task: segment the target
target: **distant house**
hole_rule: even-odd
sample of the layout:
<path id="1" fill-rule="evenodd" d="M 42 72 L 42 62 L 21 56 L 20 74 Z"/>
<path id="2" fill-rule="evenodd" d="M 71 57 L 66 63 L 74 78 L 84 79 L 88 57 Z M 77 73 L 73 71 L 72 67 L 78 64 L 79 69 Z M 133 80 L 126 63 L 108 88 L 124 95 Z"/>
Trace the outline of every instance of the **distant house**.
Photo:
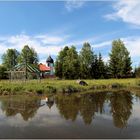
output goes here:
<path id="1" fill-rule="evenodd" d="M 40 63 L 39 65 L 39 69 L 41 72 L 41 77 L 44 78 L 48 75 L 50 74 L 50 67 L 49 67 L 44 64 Z"/>
<path id="2" fill-rule="evenodd" d="M 50 67 L 49 67 L 44 64 L 40 63 L 39 66 L 39 70 L 43 72 L 46 72 L 44 71 L 49 72 L 50 71 Z"/>
<path id="3" fill-rule="evenodd" d="M 41 73 L 41 77 L 43 78 L 50 77 L 54 77 L 54 60 L 50 57 L 52 56 L 49 56 L 46 61 L 46 64 L 44 64 L 40 63 L 39 65 L 39 69 Z"/>

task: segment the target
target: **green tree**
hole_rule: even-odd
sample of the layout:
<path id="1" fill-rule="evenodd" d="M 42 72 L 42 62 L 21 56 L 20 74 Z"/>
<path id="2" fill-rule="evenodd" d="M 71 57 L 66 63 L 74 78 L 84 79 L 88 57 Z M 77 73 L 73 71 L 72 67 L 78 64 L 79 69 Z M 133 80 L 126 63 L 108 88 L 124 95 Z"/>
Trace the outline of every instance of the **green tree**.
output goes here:
<path id="1" fill-rule="evenodd" d="M 94 60 L 94 55 L 91 47 L 89 43 L 87 42 L 86 41 L 83 45 L 82 50 L 81 49 L 79 57 L 80 63 L 80 77 L 82 78 L 86 78 L 84 79 L 88 78 L 90 78 L 93 76 L 91 74 L 92 64 Z"/>
<path id="2" fill-rule="evenodd" d="M 105 65 L 103 60 L 102 57 L 101 53 L 99 53 L 98 64 L 98 76 L 100 77 L 97 77 L 102 79 L 105 78 Z"/>
<path id="3" fill-rule="evenodd" d="M 132 67 L 131 66 L 131 56 L 130 58 L 129 53 L 123 42 L 119 39 L 118 40 L 114 40 L 112 43 L 112 49 L 110 55 L 109 53 L 110 57 L 110 71 L 112 75 L 114 78 L 129 77 L 131 74 Z"/>
<path id="4" fill-rule="evenodd" d="M 98 69 L 99 71 L 98 64 L 98 58 L 96 54 L 94 56 L 94 61 L 92 63 L 91 72 L 92 78 L 97 79 L 99 77 L 98 74 Z"/>
<path id="5" fill-rule="evenodd" d="M 63 65 L 62 64 L 63 70 L 63 77 L 67 79 L 75 79 L 79 77 L 79 69 L 80 67 L 78 58 L 78 54 L 76 50 L 75 46 L 71 46 L 67 52 L 67 54 L 64 58 Z"/>
<path id="6" fill-rule="evenodd" d="M 63 50 L 60 51 L 55 62 L 55 75 L 59 77 L 60 78 L 64 77 L 63 76 L 63 65 L 64 59 L 67 55 L 67 50 L 68 52 L 69 48 L 68 46 L 65 46 Z"/>
<path id="7" fill-rule="evenodd" d="M 22 50 L 18 60 L 19 60 L 19 63 L 24 63 L 33 64 L 37 65 L 38 63 L 38 57 L 37 52 L 33 49 L 35 48 L 31 48 L 27 45 L 25 45 Z"/>
<path id="8" fill-rule="evenodd" d="M 108 62 L 107 64 L 106 62 L 104 66 L 105 68 L 105 73 L 104 78 L 106 79 L 111 78 L 110 69 Z"/>
<path id="9" fill-rule="evenodd" d="M 91 75 L 92 73 L 92 78 L 98 79 L 105 78 L 105 73 L 106 75 L 105 69 L 105 65 L 103 60 L 102 57 L 101 53 L 99 53 L 99 56 L 95 55 L 94 56 L 94 60 L 92 64 L 92 70 Z"/>
<path id="10" fill-rule="evenodd" d="M 6 79 L 7 78 L 7 74 L 5 73 L 7 69 L 6 68 L 5 66 L 1 65 L 0 66 L 0 79 Z"/>
<path id="11" fill-rule="evenodd" d="M 7 52 L 3 54 L 2 57 L 2 62 L 5 67 L 9 70 L 11 70 L 16 64 L 17 66 L 18 60 L 19 59 L 17 59 L 19 55 L 19 52 L 15 49 L 9 49 L 6 51 Z"/>

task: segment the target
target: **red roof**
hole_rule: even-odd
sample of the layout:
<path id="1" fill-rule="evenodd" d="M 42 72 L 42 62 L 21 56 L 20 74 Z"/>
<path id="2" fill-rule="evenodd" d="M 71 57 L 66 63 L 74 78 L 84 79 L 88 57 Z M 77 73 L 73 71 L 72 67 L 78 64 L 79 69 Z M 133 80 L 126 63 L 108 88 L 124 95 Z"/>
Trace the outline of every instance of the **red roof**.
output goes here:
<path id="1" fill-rule="evenodd" d="M 39 70 L 42 71 L 50 71 L 50 67 L 47 67 L 47 66 L 43 64 L 39 64 Z"/>

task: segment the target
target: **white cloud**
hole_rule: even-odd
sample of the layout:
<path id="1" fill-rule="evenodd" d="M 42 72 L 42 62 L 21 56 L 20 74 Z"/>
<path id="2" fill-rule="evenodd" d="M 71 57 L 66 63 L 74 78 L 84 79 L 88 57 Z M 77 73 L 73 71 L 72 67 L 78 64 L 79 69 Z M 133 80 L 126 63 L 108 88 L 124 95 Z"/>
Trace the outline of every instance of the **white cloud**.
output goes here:
<path id="1" fill-rule="evenodd" d="M 131 36 L 129 37 L 121 38 L 121 39 L 124 43 L 126 47 L 130 53 L 130 55 L 132 59 L 133 64 L 137 64 L 136 65 L 140 63 L 140 60 L 137 60 L 137 58 L 140 58 L 140 36 Z M 111 46 L 112 42 L 113 41 L 110 40 L 96 44 L 92 45 L 93 48 L 100 48 L 100 50 L 103 48 Z M 107 57 L 108 54 L 104 54 L 106 55 L 104 56 L 103 57 L 103 58 L 106 63 L 109 59 L 108 55 Z M 108 50 L 108 53 L 111 51 L 112 50 Z M 102 51 L 101 52 L 102 54 Z"/>
<path id="2" fill-rule="evenodd" d="M 85 3 L 86 1 L 73 0 L 70 0 L 66 1 L 66 2 L 65 6 L 68 11 L 72 11 L 73 9 L 77 9 L 82 7 Z"/>
<path id="3" fill-rule="evenodd" d="M 130 53 L 132 57 L 136 57 L 140 56 L 140 50 L 139 52 L 140 48 L 140 36 L 131 36 L 129 37 L 121 38 L 121 39 L 124 43 L 126 47 Z M 102 48 L 110 46 L 112 46 L 112 41 L 114 40 L 107 40 L 109 41 L 105 41 L 97 44 L 93 44 L 92 47 L 95 48 Z"/>
<path id="4" fill-rule="evenodd" d="M 47 55 L 52 55 L 57 56 L 59 52 L 64 46 L 68 45 L 68 46 L 72 45 L 76 45 L 78 51 L 82 49 L 81 48 L 84 42 L 89 41 L 87 42 L 93 43 L 93 38 L 86 39 L 80 40 L 70 41 L 73 43 L 66 43 L 67 39 L 67 37 L 63 36 L 65 37 L 55 36 L 56 37 L 45 35 L 37 35 L 31 36 L 24 34 L 18 34 L 20 35 L 6 36 L 0 37 L 0 56 L 9 48 L 14 48 L 18 50 L 20 52 L 23 47 L 23 46 L 28 44 L 29 46 L 34 48 L 37 52 L 39 54 L 40 62 L 44 63 L 46 58 L 49 56 Z M 140 57 L 140 36 L 131 36 L 129 37 L 121 38 L 124 42 L 131 55 L 133 61 L 137 56 L 137 58 Z M 110 52 L 109 48 L 111 46 L 112 40 L 108 40 L 106 41 L 91 45 L 94 48 L 100 48 L 102 55 L 104 52 L 102 51 L 102 47 L 104 50 L 104 48 L 108 49 L 108 53 Z M 103 58 L 107 63 L 108 58 L 108 54 L 105 54 L 104 54 Z M 46 44 L 44 42 L 44 37 L 47 41 L 48 40 Z"/>
<path id="5" fill-rule="evenodd" d="M 30 39 L 30 37 L 26 35 L 21 34 L 19 35 L 11 36 L 8 38 L 6 39 L 8 39 L 7 42 L 13 44 L 18 44 L 22 42 L 26 42 L 25 43 L 29 41 Z"/>
<path id="6" fill-rule="evenodd" d="M 94 48 L 98 48 L 111 46 L 112 42 L 111 39 L 110 41 L 100 42 L 102 43 L 94 44 L 91 46 Z"/>
<path id="7" fill-rule="evenodd" d="M 37 45 L 39 46 L 34 47 L 36 51 L 40 54 L 47 55 L 57 55 L 63 46 L 50 46 L 44 47 Z"/>
<path id="8" fill-rule="evenodd" d="M 140 50 L 139 52 L 140 48 L 140 35 L 139 37 L 137 36 L 138 37 L 134 36 L 132 37 L 123 38 L 121 39 L 125 42 L 124 43 L 129 51 L 131 56 L 134 57 L 139 57 L 140 55 Z"/>
<path id="9" fill-rule="evenodd" d="M 88 40 L 82 39 L 84 40 L 77 40 L 66 43 L 65 46 L 73 46 L 71 45 L 77 46 L 81 45 L 82 46 L 84 42 L 91 42 Z"/>
<path id="10" fill-rule="evenodd" d="M 72 40 L 72 41 L 65 44 L 65 46 L 69 46 L 73 45 L 78 46 L 80 45 L 81 47 L 85 42 L 89 42 L 90 44 L 93 43 L 94 40 L 96 40 L 96 41 L 100 39 L 102 36 L 93 36 L 93 37 L 81 39 L 82 40 Z"/>
<path id="11" fill-rule="evenodd" d="M 138 0 L 118 0 L 120 1 L 116 1 L 113 6 L 113 7 L 115 11 L 116 12 L 106 15 L 105 17 L 110 20 L 116 20 L 120 19 L 124 22 L 130 23 L 137 26 L 140 26 L 140 1 Z"/>
<path id="12" fill-rule="evenodd" d="M 7 47 L 6 48 L 5 44 L 0 44 L 0 54 L 2 54 L 6 51 Z"/>
<path id="13" fill-rule="evenodd" d="M 41 43 L 48 44 L 58 44 L 63 42 L 65 38 L 60 37 L 56 36 L 42 35 L 38 35 L 34 37 L 37 39 L 39 39 L 43 42 Z"/>
<path id="14" fill-rule="evenodd" d="M 24 33 L 21 33 L 21 34 L 9 36 L 0 36 L 0 55 L 7 51 L 6 50 L 10 48 L 14 48 L 18 50 L 20 52 L 24 45 L 28 45 L 36 50 L 39 55 L 40 61 L 41 62 L 43 63 L 45 59 L 48 55 L 52 55 L 57 56 L 60 50 L 65 46 L 69 46 L 74 45 L 79 47 L 80 45 L 82 48 L 83 43 L 89 41 L 87 42 L 91 42 L 96 38 L 91 38 L 79 40 L 74 40 L 72 41 L 68 40 L 70 36 L 66 35 L 62 36 L 54 36 L 43 34 L 30 36 Z M 67 42 L 69 43 L 66 43 Z"/>
<path id="15" fill-rule="evenodd" d="M 59 37 L 61 36 L 57 37 L 58 36 L 53 37 L 54 36 L 39 35 L 31 36 L 23 34 L 18 34 L 20 35 L 6 36 L 0 37 L 0 55 L 2 55 L 5 51 L 6 53 L 6 50 L 10 48 L 14 48 L 18 50 L 18 51 L 22 51 L 20 50 L 22 49 L 24 45 L 29 45 L 29 46 L 34 48 L 37 52 L 39 54 L 39 58 L 41 58 L 41 59 L 48 56 L 49 55 L 57 55 L 59 51 L 60 51 L 63 46 L 64 48 L 63 43 L 64 45 L 66 39 L 65 35 L 64 37 Z"/>

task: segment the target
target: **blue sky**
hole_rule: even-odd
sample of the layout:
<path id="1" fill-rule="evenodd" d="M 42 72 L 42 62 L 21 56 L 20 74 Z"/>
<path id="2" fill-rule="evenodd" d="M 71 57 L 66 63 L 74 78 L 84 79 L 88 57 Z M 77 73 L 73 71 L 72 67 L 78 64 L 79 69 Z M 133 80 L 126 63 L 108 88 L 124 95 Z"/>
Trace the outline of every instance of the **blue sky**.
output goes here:
<path id="1" fill-rule="evenodd" d="M 78 1 L 74 0 L 70 1 L 41 1 L 43 2 L 35 1 L 10 1 L 4 2 L 0 1 L 0 57 L 9 48 L 15 48 L 20 51 L 27 43 L 30 47 L 34 47 L 37 52 L 38 52 L 40 61 L 44 63 L 49 54 L 55 59 L 59 51 L 66 45 L 75 45 L 78 52 L 81 48 L 83 43 L 87 41 L 91 44 L 95 53 L 101 52 L 105 61 L 108 62 L 108 55 L 111 49 L 111 44 L 112 40 L 120 38 L 123 40 L 132 57 L 133 66 L 139 65 L 140 61 L 140 21 L 140 1 L 138 0 L 99 1 Z"/>

